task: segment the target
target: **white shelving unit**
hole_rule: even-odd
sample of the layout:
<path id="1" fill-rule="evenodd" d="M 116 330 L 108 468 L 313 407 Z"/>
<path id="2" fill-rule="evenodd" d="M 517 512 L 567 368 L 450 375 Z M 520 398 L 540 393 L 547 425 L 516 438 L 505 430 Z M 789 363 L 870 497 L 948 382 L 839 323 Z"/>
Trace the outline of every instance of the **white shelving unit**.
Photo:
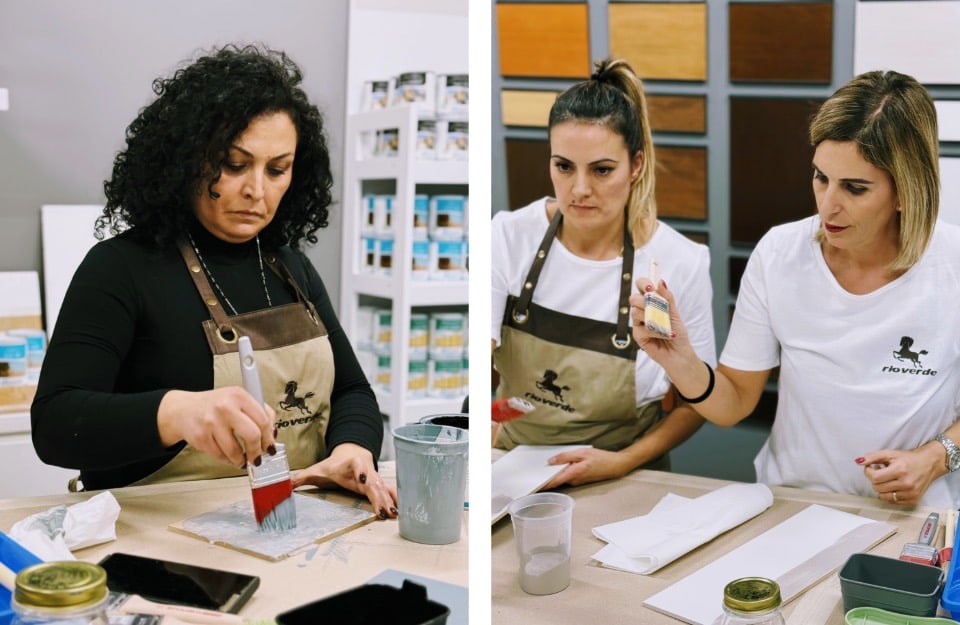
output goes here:
<path id="1" fill-rule="evenodd" d="M 389 300 L 391 311 L 391 382 L 389 391 L 376 390 L 381 410 L 387 417 L 390 428 L 417 421 L 425 415 L 460 411 L 463 397 L 407 399 L 410 329 L 412 308 L 461 307 L 465 312 L 468 301 L 468 281 L 412 280 L 413 215 L 415 194 L 426 185 L 443 188 L 456 186 L 461 194 L 467 195 L 468 163 L 462 160 L 418 160 L 416 156 L 418 113 L 413 106 L 398 106 L 379 110 L 353 114 L 348 117 L 346 131 L 346 159 L 344 171 L 343 227 L 340 320 L 348 337 L 354 340 L 358 332 L 358 310 L 362 296 Z M 397 197 L 391 215 L 394 243 L 391 275 L 372 275 L 361 271 L 362 196 L 372 190 L 380 191 L 391 188 Z M 383 129 L 397 129 L 398 156 L 373 156 L 365 153 L 364 142 Z"/>
<path id="2" fill-rule="evenodd" d="M 0 481 L 0 499 L 64 493 L 68 492 L 68 480 L 79 475 L 79 471 L 66 469 L 45 464 L 37 456 L 33 446 L 31 437 L 30 416 L 29 411 L 0 412 Z"/>

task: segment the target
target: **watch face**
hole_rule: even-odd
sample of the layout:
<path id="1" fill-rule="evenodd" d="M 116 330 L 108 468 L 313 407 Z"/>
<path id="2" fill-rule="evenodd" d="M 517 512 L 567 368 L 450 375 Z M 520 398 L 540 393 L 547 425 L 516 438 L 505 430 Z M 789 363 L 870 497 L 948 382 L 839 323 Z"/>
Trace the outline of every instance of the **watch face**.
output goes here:
<path id="1" fill-rule="evenodd" d="M 948 455 L 949 470 L 954 471 L 960 469 L 960 451 L 956 451 Z"/>

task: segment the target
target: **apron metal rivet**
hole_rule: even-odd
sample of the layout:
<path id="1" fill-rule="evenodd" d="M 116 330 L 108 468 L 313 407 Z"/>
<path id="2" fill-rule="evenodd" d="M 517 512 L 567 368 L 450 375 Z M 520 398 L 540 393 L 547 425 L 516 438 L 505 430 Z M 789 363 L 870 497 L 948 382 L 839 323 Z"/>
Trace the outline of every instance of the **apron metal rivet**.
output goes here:
<path id="1" fill-rule="evenodd" d="M 546 256 L 546 252 L 543 250 L 539 250 L 537 256 L 537 257 L 541 259 L 545 257 Z"/>
<path id="2" fill-rule="evenodd" d="M 532 289 L 533 286 L 531 282 L 528 282 L 524 284 L 524 289 L 528 290 Z"/>
<path id="3" fill-rule="evenodd" d="M 628 281 L 631 279 L 631 275 L 630 273 L 627 273 L 623 274 L 623 279 L 624 281 Z"/>
<path id="4" fill-rule="evenodd" d="M 620 314 L 625 314 L 629 312 L 629 308 L 627 307 L 621 307 L 619 310 Z"/>
<path id="5" fill-rule="evenodd" d="M 200 271 L 200 267 L 197 265 L 192 265 L 190 268 L 193 273 L 199 273 Z"/>
<path id="6" fill-rule="evenodd" d="M 216 299 L 215 298 L 211 298 L 206 300 L 207 305 L 212 306 L 216 306 L 218 303 Z"/>

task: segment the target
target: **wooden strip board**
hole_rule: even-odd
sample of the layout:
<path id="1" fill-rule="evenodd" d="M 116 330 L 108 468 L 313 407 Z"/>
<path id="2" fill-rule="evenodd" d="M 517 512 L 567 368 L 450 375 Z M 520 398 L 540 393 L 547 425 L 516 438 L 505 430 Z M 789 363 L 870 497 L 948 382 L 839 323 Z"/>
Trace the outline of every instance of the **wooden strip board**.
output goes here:
<path id="1" fill-rule="evenodd" d="M 706 132 L 706 96 L 687 96 L 653 95 L 647 94 L 651 128 L 655 131 L 702 133 Z"/>
<path id="2" fill-rule="evenodd" d="M 707 76 L 707 33 L 706 20 L 706 3 L 645 3 L 610 4 L 608 8 L 610 49 L 612 56 L 625 58 L 642 79 L 687 80 L 703 81 Z"/>
<path id="3" fill-rule="evenodd" d="M 557 3 L 551 4 L 501 3 L 496 5 L 497 33 L 499 44 L 500 74 L 507 76 L 516 76 L 585 78 L 589 76 L 591 64 L 588 34 L 588 9 L 585 3 Z"/>
<path id="4" fill-rule="evenodd" d="M 656 146 L 657 167 L 656 193 L 658 216 L 665 217 L 700 219 L 707 219 L 706 193 L 706 163 L 707 157 L 706 148 L 690 147 Z"/>
<path id="5" fill-rule="evenodd" d="M 540 127 L 544 128 L 548 126 L 549 112 L 559 92 L 554 91 L 532 91 L 510 90 L 505 89 L 501 93 L 501 108 L 503 125 L 510 126 Z"/>
<path id="6" fill-rule="evenodd" d="M 734 81 L 765 81 L 829 83 L 831 79 L 833 6 L 830 2 L 776 3 L 731 3 L 729 7 L 730 59 L 730 79 Z"/>
<path id="7" fill-rule="evenodd" d="M 237 502 L 213 511 L 196 516 L 168 526 L 170 530 L 230 549 L 272 561 L 279 561 L 312 544 L 326 541 L 377 519 L 372 512 L 356 507 L 350 507 L 295 492 L 293 496 L 296 509 L 297 527 L 282 533 L 258 531 L 251 499 Z"/>

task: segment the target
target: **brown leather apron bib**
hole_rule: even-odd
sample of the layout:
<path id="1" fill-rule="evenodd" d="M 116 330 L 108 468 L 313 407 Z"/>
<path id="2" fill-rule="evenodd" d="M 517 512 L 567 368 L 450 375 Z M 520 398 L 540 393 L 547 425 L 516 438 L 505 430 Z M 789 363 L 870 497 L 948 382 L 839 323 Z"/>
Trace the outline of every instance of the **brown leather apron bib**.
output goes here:
<path id="1" fill-rule="evenodd" d="M 242 385 L 237 339 L 242 335 L 250 337 L 260 375 L 264 401 L 276 411 L 277 441 L 284 442 L 291 470 L 311 466 L 326 456 L 325 436 L 330 414 L 330 400 L 334 379 L 334 361 L 326 329 L 312 304 L 303 293 L 285 266 L 273 254 L 263 257 L 270 269 L 284 280 L 298 298 L 297 302 L 228 317 L 220 305 L 193 249 L 183 240 L 178 247 L 211 318 L 203 322 L 203 329 L 213 356 L 214 388 Z M 136 484 L 203 479 L 244 475 L 243 471 L 199 451 L 188 445 L 168 463 Z"/>
<path id="2" fill-rule="evenodd" d="M 625 217 L 623 259 L 617 323 L 593 320 L 550 310 L 532 302 L 533 292 L 562 219 L 559 209 L 547 229 L 519 296 L 508 296 L 501 333 L 501 344 L 494 352 L 494 365 L 501 374 L 497 397 L 519 396 L 533 403 L 537 408 L 521 418 L 503 424 L 495 446 L 510 449 L 517 445 L 572 444 L 588 443 L 600 449 L 618 450 L 630 445 L 662 417 L 659 401 L 637 408 L 635 375 L 637 344 L 632 340 L 629 301 L 632 279 L 634 248 Z M 646 466 L 665 466 L 667 456 Z"/>

